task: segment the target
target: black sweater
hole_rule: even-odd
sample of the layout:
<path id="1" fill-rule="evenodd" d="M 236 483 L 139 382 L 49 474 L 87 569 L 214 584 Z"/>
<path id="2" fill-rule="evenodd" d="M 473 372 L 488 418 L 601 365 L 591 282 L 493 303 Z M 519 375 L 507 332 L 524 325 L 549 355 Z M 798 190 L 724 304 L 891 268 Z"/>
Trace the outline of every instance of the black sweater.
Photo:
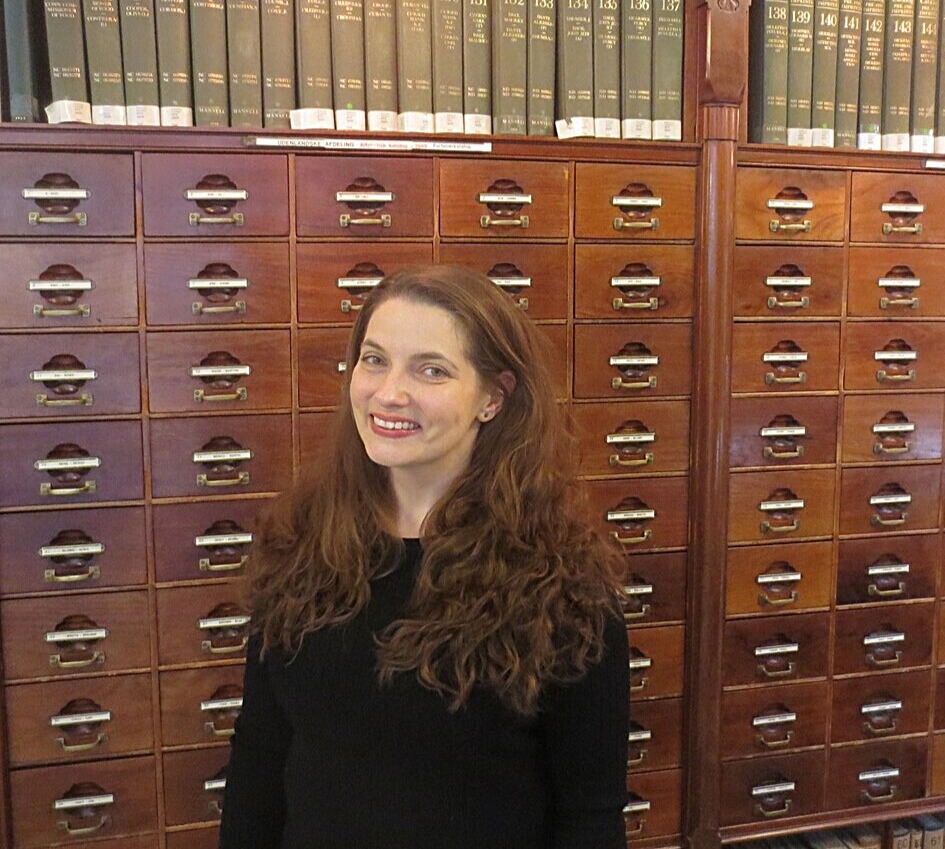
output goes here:
<path id="1" fill-rule="evenodd" d="M 294 659 L 273 652 L 260 662 L 258 641 L 251 640 L 246 667 L 243 706 L 231 744 L 220 849 L 518 849 L 623 849 L 625 842 L 622 808 L 626 801 L 628 651 L 624 626 L 615 616 L 606 628 L 606 656 L 578 683 L 548 691 L 540 715 L 525 719 L 507 710 L 493 695 L 479 688 L 464 707 L 451 714 L 441 696 L 421 686 L 412 674 L 397 675 L 392 685 L 378 685 L 373 636 L 401 614 L 415 580 L 421 557 L 419 542 L 407 540 L 407 562 L 393 573 L 373 581 L 370 605 L 349 623 L 308 634 Z"/>

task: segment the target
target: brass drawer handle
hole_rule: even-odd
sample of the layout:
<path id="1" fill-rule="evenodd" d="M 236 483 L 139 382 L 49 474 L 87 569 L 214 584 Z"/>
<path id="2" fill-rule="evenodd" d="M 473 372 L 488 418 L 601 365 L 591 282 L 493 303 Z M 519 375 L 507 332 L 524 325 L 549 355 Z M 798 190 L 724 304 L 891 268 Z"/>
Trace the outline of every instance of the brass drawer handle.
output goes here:
<path id="1" fill-rule="evenodd" d="M 82 227 L 87 226 L 87 214 L 83 212 L 76 212 L 69 215 L 60 216 L 58 215 L 46 215 L 36 212 L 30 212 L 28 218 L 30 225 L 34 226 L 42 224 L 73 224 Z"/>
<path id="2" fill-rule="evenodd" d="M 758 597 L 758 604 L 764 606 L 783 606 L 795 603 L 799 600 L 799 592 L 796 590 L 792 590 L 790 596 L 782 598 L 772 598 L 765 592 L 760 593 Z"/>
<path id="3" fill-rule="evenodd" d="M 639 684 L 630 684 L 629 689 L 630 692 L 640 692 L 644 690 L 648 684 L 649 680 L 648 676 L 641 676 Z"/>
<path id="4" fill-rule="evenodd" d="M 654 456 L 653 452 L 646 452 L 645 456 L 641 458 L 631 459 L 622 459 L 619 454 L 611 454 L 609 458 L 609 465 L 613 467 L 619 466 L 626 467 L 632 467 L 652 464 L 654 460 Z"/>
<path id="5" fill-rule="evenodd" d="M 618 297 L 612 300 L 612 306 L 615 311 L 619 311 L 624 309 L 637 310 L 659 310 L 659 300 L 656 296 L 644 300 L 630 301 L 626 301 L 622 298 Z"/>
<path id="6" fill-rule="evenodd" d="M 350 214 L 341 214 L 339 217 L 339 223 L 341 227 L 346 228 L 352 226 L 380 226 L 384 228 L 390 228 L 392 225 L 392 218 L 390 214 L 383 214 L 376 218 L 352 218 Z"/>
<path id="7" fill-rule="evenodd" d="M 884 296 L 879 299 L 879 307 L 884 310 L 890 307 L 908 307 L 912 309 L 917 309 L 919 305 L 919 300 L 918 296 L 895 298 L 891 298 Z"/>
<path id="8" fill-rule="evenodd" d="M 615 230 L 620 231 L 625 229 L 630 230 L 638 230 L 642 229 L 657 230 L 660 224 L 660 220 L 657 216 L 645 221 L 629 221 L 623 218 L 613 218 L 613 226 Z"/>
<path id="9" fill-rule="evenodd" d="M 77 828 L 70 825 L 68 821 L 64 820 L 58 821 L 59 827 L 71 836 L 82 836 L 92 834 L 107 826 L 111 820 L 107 814 L 102 814 L 96 824 L 90 826 Z"/>
<path id="10" fill-rule="evenodd" d="M 212 564 L 209 558 L 201 558 L 198 562 L 200 571 L 221 572 L 234 571 L 242 568 L 245 564 L 248 558 L 247 556 L 242 556 L 238 561 L 219 564 Z"/>
<path id="11" fill-rule="evenodd" d="M 810 304 L 810 300 L 808 296 L 803 296 L 797 300 L 780 300 L 774 296 L 769 296 L 766 303 L 769 309 L 781 308 L 794 309 L 804 309 L 808 308 Z"/>
<path id="12" fill-rule="evenodd" d="M 628 758 L 627 763 L 628 767 L 634 767 L 642 765 L 644 762 L 646 757 L 647 751 L 646 749 L 642 749 L 636 757 L 632 758 Z"/>
<path id="13" fill-rule="evenodd" d="M 55 487 L 51 484 L 47 483 L 40 484 L 40 496 L 70 496 L 96 492 L 97 485 L 94 480 L 84 482 L 81 486 L 73 487 Z"/>
<path id="14" fill-rule="evenodd" d="M 56 741 L 65 752 L 73 753 L 84 752 L 93 750 L 107 741 L 109 736 L 104 732 L 100 732 L 97 736 L 96 740 L 92 742 L 80 744 L 68 744 L 63 737 L 57 737 Z"/>
<path id="15" fill-rule="evenodd" d="M 654 375 L 643 381 L 627 381 L 620 378 L 613 378 L 611 384 L 613 389 L 629 389 L 633 390 L 653 388 L 657 387 L 657 377 Z"/>
<path id="16" fill-rule="evenodd" d="M 247 306 L 245 301 L 239 300 L 231 305 L 211 306 L 207 306 L 197 302 L 192 303 L 192 313 L 195 315 L 212 314 L 225 314 L 234 313 L 245 314 Z"/>
<path id="17" fill-rule="evenodd" d="M 765 446 L 763 450 L 763 456 L 767 459 L 793 459 L 800 458 L 804 453 L 804 445 L 798 445 L 794 451 L 779 451 L 769 446 Z"/>
<path id="18" fill-rule="evenodd" d="M 359 311 L 363 308 L 363 304 L 354 304 L 351 300 L 345 299 L 340 302 L 340 308 L 342 313 L 346 314 Z"/>
<path id="19" fill-rule="evenodd" d="M 208 808 L 210 813 L 218 817 L 222 816 L 223 808 L 221 804 L 216 800 L 212 800 L 208 802 Z"/>
<path id="20" fill-rule="evenodd" d="M 872 736 L 886 736 L 894 734 L 898 731 L 898 718 L 892 717 L 888 725 L 878 727 L 869 722 L 863 722 L 863 731 Z"/>
<path id="21" fill-rule="evenodd" d="M 56 666 L 62 669 L 84 668 L 96 664 L 103 664 L 106 659 L 105 652 L 100 650 L 94 650 L 90 656 L 79 660 L 67 661 L 62 660 L 61 654 L 54 654 L 49 656 L 49 662 L 51 666 Z"/>
<path id="22" fill-rule="evenodd" d="M 623 615 L 625 621 L 636 621 L 647 617 L 651 611 L 651 605 L 645 603 L 641 605 L 640 609 L 636 611 L 624 612 Z"/>
<path id="23" fill-rule="evenodd" d="M 877 514 L 870 515 L 870 525 L 881 527 L 892 527 L 904 525 L 908 519 L 908 513 L 902 513 L 900 517 L 896 518 L 886 519 Z"/>
<path id="24" fill-rule="evenodd" d="M 214 736 L 224 738 L 232 737 L 235 733 L 235 727 L 216 728 L 215 721 L 209 721 L 205 723 L 205 729 L 210 732 Z"/>
<path id="25" fill-rule="evenodd" d="M 773 809 L 767 809 L 757 802 L 753 808 L 756 814 L 765 818 L 773 818 L 787 815 L 790 810 L 792 803 L 791 799 L 785 799 L 781 808 Z"/>
<path id="26" fill-rule="evenodd" d="M 765 738 L 762 734 L 755 735 L 755 744 L 768 749 L 774 749 L 786 747 L 792 745 L 794 732 L 790 729 L 785 731 L 784 737 L 773 740 Z"/>
<path id="27" fill-rule="evenodd" d="M 861 797 L 863 801 L 875 804 L 893 801 L 895 797 L 897 788 L 895 784 L 892 784 L 888 793 L 877 796 L 875 796 L 867 790 L 861 790 Z"/>
<path id="28" fill-rule="evenodd" d="M 873 444 L 873 454 L 904 454 L 910 452 L 912 448 L 912 443 L 906 442 L 901 446 L 888 446 L 878 442 Z"/>
<path id="29" fill-rule="evenodd" d="M 769 230 L 774 233 L 781 231 L 794 232 L 803 232 L 807 233 L 811 232 L 812 224 L 811 220 L 804 219 L 803 221 L 794 223 L 784 223 L 774 220 L 769 220 Z"/>
<path id="30" fill-rule="evenodd" d="M 906 587 L 905 582 L 899 580 L 897 588 L 883 589 L 879 588 L 874 581 L 868 584 L 868 595 L 874 597 L 894 597 L 903 595 Z"/>
<path id="31" fill-rule="evenodd" d="M 789 376 L 785 376 L 777 375 L 773 372 L 767 372 L 765 375 L 765 383 L 769 385 L 774 384 L 802 384 L 807 382 L 807 373 L 801 370 L 797 375 Z"/>
<path id="32" fill-rule="evenodd" d="M 193 226 L 198 226 L 204 224 L 209 224 L 214 225 L 221 224 L 242 227 L 245 221 L 243 213 L 235 213 L 230 216 L 205 216 L 195 212 L 190 212 L 188 218 L 189 224 Z"/>
<path id="33" fill-rule="evenodd" d="M 800 524 L 800 520 L 796 517 L 790 524 L 780 525 L 773 525 L 767 520 L 760 523 L 760 528 L 763 533 L 787 533 L 799 530 Z"/>
<path id="34" fill-rule="evenodd" d="M 44 570 L 44 580 L 48 582 L 65 583 L 71 583 L 89 580 L 96 580 L 100 578 L 100 567 L 92 565 L 88 567 L 85 572 L 73 574 L 59 575 L 54 568 Z"/>
<path id="35" fill-rule="evenodd" d="M 250 481 L 250 473 L 245 471 L 240 473 L 236 478 L 230 478 L 215 480 L 208 479 L 207 474 L 200 474 L 196 476 L 196 481 L 198 486 L 216 487 L 224 487 L 242 485 L 247 485 Z"/>
<path id="36" fill-rule="evenodd" d="M 202 389 L 195 389 L 193 395 L 195 402 L 218 402 L 241 401 L 246 401 L 248 397 L 248 391 L 246 387 L 239 387 L 235 392 L 229 393 L 214 393 L 208 394 Z"/>
<path id="37" fill-rule="evenodd" d="M 912 225 L 894 225 L 887 222 L 882 225 L 882 231 L 885 236 L 893 233 L 912 234 L 918 235 L 923 233 L 923 226 L 920 221 Z"/>
<path id="38" fill-rule="evenodd" d="M 897 373 L 889 374 L 884 368 L 876 371 L 876 378 L 878 382 L 901 382 L 914 381 L 916 378 L 916 369 L 911 369 L 906 373 Z"/>
<path id="39" fill-rule="evenodd" d="M 37 317 L 88 317 L 90 314 L 90 306 L 81 304 L 70 308 L 50 308 L 36 303 L 33 307 L 33 315 Z"/>
<path id="40" fill-rule="evenodd" d="M 91 393 L 82 393 L 78 398 L 65 398 L 61 399 L 51 398 L 45 393 L 40 393 L 36 395 L 36 402 L 38 406 L 57 408 L 79 406 L 92 406 L 94 402 L 93 397 Z"/>
<path id="41" fill-rule="evenodd" d="M 625 831 L 628 838 L 632 838 L 641 835 L 644 831 L 646 827 L 646 820 L 643 818 L 639 818 L 637 826 L 633 829 Z"/>
<path id="42" fill-rule="evenodd" d="M 652 536 L 652 529 L 645 529 L 641 536 L 627 537 L 621 536 L 619 532 L 613 530 L 610 534 L 610 538 L 621 545 L 628 546 L 639 544 L 648 541 Z"/>
<path id="43" fill-rule="evenodd" d="M 876 667 L 884 667 L 896 665 L 901 661 L 902 655 L 902 651 L 897 649 L 893 657 L 885 658 L 877 658 L 872 652 L 868 652 L 865 659 L 867 664 Z"/>
<path id="44" fill-rule="evenodd" d="M 205 640 L 201 642 L 201 647 L 203 651 L 212 654 L 224 654 L 237 653 L 242 651 L 248 646 L 249 636 L 243 636 L 239 643 L 231 646 L 214 646 L 211 641 Z"/>
<path id="45" fill-rule="evenodd" d="M 487 214 L 480 217 L 480 227 L 486 229 L 490 227 L 519 227 L 523 229 L 528 228 L 529 224 L 529 216 L 525 215 L 515 218 L 493 218 Z"/>
<path id="46" fill-rule="evenodd" d="M 789 661 L 783 670 L 771 670 L 761 663 L 757 667 L 758 672 L 768 678 L 781 678 L 793 675 L 797 669 L 797 664 L 793 661 Z"/>

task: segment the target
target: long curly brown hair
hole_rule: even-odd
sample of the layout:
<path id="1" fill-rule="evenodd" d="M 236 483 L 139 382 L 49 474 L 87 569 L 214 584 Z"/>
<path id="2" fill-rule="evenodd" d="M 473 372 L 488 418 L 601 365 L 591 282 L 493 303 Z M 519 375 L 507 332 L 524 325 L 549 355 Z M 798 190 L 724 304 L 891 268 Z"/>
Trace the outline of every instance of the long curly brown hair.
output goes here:
<path id="1" fill-rule="evenodd" d="M 454 710 L 466 702 L 475 686 L 485 687 L 519 715 L 535 714 L 546 685 L 579 680 L 587 666 L 601 658 L 605 621 L 617 607 L 624 560 L 592 530 L 572 468 L 568 426 L 553 396 L 544 336 L 502 292 L 485 276 L 457 266 L 432 266 L 389 275 L 371 293 L 356 321 L 348 344 L 347 363 L 355 363 L 373 313 L 386 300 L 402 298 L 447 310 L 464 333 L 469 359 L 487 388 L 500 386 L 500 376 L 511 371 L 516 381 L 496 417 L 480 427 L 469 466 L 427 516 L 422 529 L 423 565 L 403 616 L 377 637 L 378 676 L 383 683 L 398 673 L 414 672 L 421 683 L 445 695 Z M 369 460 L 355 427 L 346 381 L 334 426 L 334 450 L 306 473 L 291 492 L 275 500 L 265 514 L 247 568 L 247 591 L 253 629 L 262 636 L 263 653 L 275 647 L 293 653 L 306 633 L 350 620 L 371 600 L 371 578 L 403 556 L 403 543 L 396 535 L 395 503 L 387 469 Z"/>

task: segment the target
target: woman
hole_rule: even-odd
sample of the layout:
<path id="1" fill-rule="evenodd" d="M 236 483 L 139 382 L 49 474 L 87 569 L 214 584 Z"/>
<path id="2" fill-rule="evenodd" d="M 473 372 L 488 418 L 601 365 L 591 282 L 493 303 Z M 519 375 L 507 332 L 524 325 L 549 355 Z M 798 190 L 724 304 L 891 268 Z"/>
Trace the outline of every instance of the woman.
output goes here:
<path id="1" fill-rule="evenodd" d="M 332 456 L 266 514 L 247 569 L 254 636 L 249 645 L 242 712 L 233 738 L 221 834 L 221 849 L 553 849 L 623 849 L 627 718 L 627 642 L 618 607 L 621 561 L 577 516 L 566 434 L 552 395 L 540 334 L 489 278 L 459 267 L 437 266 L 390 275 L 370 295 L 354 326 L 348 349 L 349 369 Z"/>

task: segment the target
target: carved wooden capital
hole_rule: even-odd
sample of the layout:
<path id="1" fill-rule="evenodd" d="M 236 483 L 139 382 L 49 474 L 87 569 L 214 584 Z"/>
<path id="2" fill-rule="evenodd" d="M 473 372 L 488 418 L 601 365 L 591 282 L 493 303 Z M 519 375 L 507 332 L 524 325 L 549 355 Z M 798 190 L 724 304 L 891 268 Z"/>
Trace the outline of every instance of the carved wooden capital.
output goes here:
<path id="1" fill-rule="evenodd" d="M 747 79 L 748 63 L 748 16 L 750 0 L 700 0 L 700 28 L 704 28 L 706 52 L 704 77 L 701 81 L 700 92 L 701 105 L 718 104 L 742 104 Z"/>

